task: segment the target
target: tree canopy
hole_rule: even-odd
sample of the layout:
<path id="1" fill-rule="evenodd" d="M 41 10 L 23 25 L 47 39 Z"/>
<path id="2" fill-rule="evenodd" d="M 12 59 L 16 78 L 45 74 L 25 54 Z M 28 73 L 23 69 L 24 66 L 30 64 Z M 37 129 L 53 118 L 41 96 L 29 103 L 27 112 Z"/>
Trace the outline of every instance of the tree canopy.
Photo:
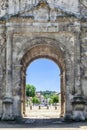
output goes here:
<path id="1" fill-rule="evenodd" d="M 32 103 L 35 104 L 40 104 L 40 101 L 37 97 L 33 97 L 32 99 Z"/>
<path id="2" fill-rule="evenodd" d="M 55 93 L 55 91 L 51 91 L 48 90 L 44 91 L 40 91 L 41 95 L 42 95 L 46 98 L 45 99 L 51 98 Z"/>
<path id="3" fill-rule="evenodd" d="M 26 96 L 30 97 L 34 97 L 36 92 L 36 90 L 35 86 L 28 84 L 26 86 Z"/>
<path id="4" fill-rule="evenodd" d="M 58 103 L 59 101 L 59 96 L 55 94 L 50 98 L 53 100 L 53 103 Z"/>

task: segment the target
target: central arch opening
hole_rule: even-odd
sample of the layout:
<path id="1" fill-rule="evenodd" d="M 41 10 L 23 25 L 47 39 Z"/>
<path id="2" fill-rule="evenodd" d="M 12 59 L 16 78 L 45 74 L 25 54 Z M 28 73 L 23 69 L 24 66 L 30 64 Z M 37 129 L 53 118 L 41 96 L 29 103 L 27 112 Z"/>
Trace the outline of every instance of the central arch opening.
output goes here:
<path id="1" fill-rule="evenodd" d="M 59 65 L 60 73 L 60 90 L 61 96 L 60 94 L 61 99 L 60 103 L 61 102 L 60 116 L 64 116 L 66 110 L 64 109 L 66 109 L 65 106 L 66 102 L 65 97 L 66 96 L 65 93 L 65 75 L 66 77 L 65 72 L 65 65 L 64 54 L 62 46 L 60 49 L 59 45 L 58 47 L 56 42 L 52 43 L 48 40 L 48 44 L 46 40 L 45 42 L 42 37 L 41 42 L 40 39 L 37 39 L 34 41 L 32 43 L 33 46 L 30 46 L 25 53 L 22 59 L 21 60 L 22 67 L 21 70 L 21 82 L 22 80 L 21 85 L 22 86 L 21 91 L 22 95 L 21 96 L 21 112 L 22 116 L 26 116 L 26 108 L 25 110 L 26 102 L 26 92 L 25 94 L 26 90 L 25 92 L 26 88 L 26 71 L 28 67 L 32 63 L 36 60 L 40 58 L 43 58 L 48 59 L 57 64 L 57 68 Z M 35 41 L 35 45 L 34 43 Z"/>
<path id="2" fill-rule="evenodd" d="M 27 67 L 26 72 L 26 98 L 25 111 L 26 109 L 25 115 L 30 118 L 58 118 L 60 115 L 61 98 L 60 85 L 60 69 L 58 65 L 53 61 L 49 59 L 45 58 L 40 58 L 35 60 Z"/>

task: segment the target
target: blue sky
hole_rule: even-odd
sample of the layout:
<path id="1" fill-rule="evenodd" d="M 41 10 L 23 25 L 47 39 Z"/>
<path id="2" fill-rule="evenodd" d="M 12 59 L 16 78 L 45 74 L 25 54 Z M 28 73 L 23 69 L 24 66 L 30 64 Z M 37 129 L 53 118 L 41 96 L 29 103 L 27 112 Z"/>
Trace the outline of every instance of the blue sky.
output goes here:
<path id="1" fill-rule="evenodd" d="M 30 84 L 35 86 L 36 87 L 36 91 L 45 90 L 57 91 L 58 93 L 60 90 L 60 79 L 59 74 L 60 76 L 60 70 L 56 63 L 51 60 L 45 59 L 44 58 L 42 59 L 43 58 L 35 60 L 27 67 L 26 76 L 26 84 Z"/>

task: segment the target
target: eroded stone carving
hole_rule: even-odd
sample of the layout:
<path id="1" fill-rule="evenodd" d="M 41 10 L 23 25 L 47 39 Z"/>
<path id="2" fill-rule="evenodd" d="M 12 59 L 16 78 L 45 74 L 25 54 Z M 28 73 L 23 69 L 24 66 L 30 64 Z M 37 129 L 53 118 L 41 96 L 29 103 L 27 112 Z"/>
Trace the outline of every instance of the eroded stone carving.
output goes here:
<path id="1" fill-rule="evenodd" d="M 87 18 L 87 0 L 80 0 L 81 6 L 81 10 L 80 8 L 81 12 L 82 17 L 83 17 Z"/>
<path id="2" fill-rule="evenodd" d="M 56 0 L 58 1 L 52 0 L 45 0 L 42 2 L 48 3 L 48 4 L 51 9 L 52 6 L 53 10 L 55 8 L 60 10 L 64 12 L 65 13 L 70 14 L 68 13 L 75 15 L 77 17 L 81 18 L 81 16 L 80 16 L 82 14 L 83 17 L 87 18 L 87 8 L 86 10 L 87 6 L 87 1 L 85 0 L 80 0 L 81 6 L 81 10 L 80 8 L 79 10 L 79 1 L 71 0 L 69 3 L 68 0 Z M 26 10 L 29 10 L 35 7 L 35 6 L 39 6 L 37 5 L 42 1 L 40 0 L 35 0 L 37 1 L 33 0 L 34 1 L 30 0 L 25 1 L 27 0 L 22 1 L 24 0 L 19 0 L 11 1 L 13 0 L 9 1 L 5 0 L 0 0 L 0 17 L 2 17 L 6 15 L 7 13 L 9 17 L 9 15 L 14 15 L 20 13 L 18 12 L 22 12 Z M 80 10 L 82 11 L 81 12 L 81 14 L 80 14 Z M 12 7 L 14 8 L 11 8 Z"/>
<path id="3" fill-rule="evenodd" d="M 1 54 L 3 50 L 6 46 L 5 47 L 6 35 L 5 33 L 1 33 L 0 36 L 0 54 Z"/>
<path id="4" fill-rule="evenodd" d="M 87 7 L 87 0 L 80 0 L 80 2 L 83 6 Z"/>
<path id="5" fill-rule="evenodd" d="M 4 16 L 6 13 L 6 12 L 8 5 L 7 0 L 0 0 L 0 17 Z"/>

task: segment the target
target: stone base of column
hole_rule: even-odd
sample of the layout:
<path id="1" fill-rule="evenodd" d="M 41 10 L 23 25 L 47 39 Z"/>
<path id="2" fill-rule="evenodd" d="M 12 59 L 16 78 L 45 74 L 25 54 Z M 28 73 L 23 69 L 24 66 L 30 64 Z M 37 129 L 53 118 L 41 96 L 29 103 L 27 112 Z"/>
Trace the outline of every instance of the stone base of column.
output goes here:
<path id="1" fill-rule="evenodd" d="M 66 113 L 64 117 L 64 120 L 67 121 L 72 121 L 72 113 Z"/>
<path id="2" fill-rule="evenodd" d="M 75 110 L 77 111 L 73 111 L 73 114 L 72 119 L 76 121 L 84 121 L 85 119 L 84 111 Z"/>
<path id="3" fill-rule="evenodd" d="M 82 121 L 86 119 L 85 118 L 84 112 L 85 106 L 86 101 L 85 101 L 84 97 L 83 97 L 80 95 L 76 96 L 75 96 L 72 101 L 72 103 L 71 101 L 73 109 L 72 116 L 72 120 L 78 121 Z"/>
<path id="4" fill-rule="evenodd" d="M 14 115 L 13 117 L 12 109 L 13 99 L 10 97 L 4 97 L 3 102 L 3 111 L 2 118 L 0 119 L 5 120 L 14 120 Z"/>

